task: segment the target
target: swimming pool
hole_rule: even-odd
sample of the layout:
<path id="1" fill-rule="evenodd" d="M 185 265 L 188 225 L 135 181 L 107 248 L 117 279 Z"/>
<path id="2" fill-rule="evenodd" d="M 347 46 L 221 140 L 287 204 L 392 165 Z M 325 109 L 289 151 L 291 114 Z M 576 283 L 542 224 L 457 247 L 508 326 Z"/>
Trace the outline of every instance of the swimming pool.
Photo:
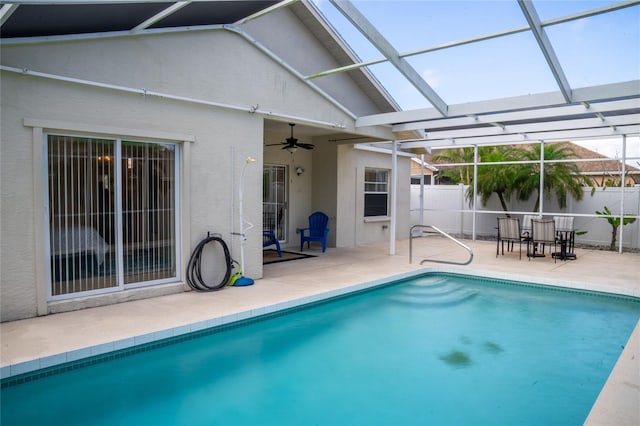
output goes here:
<path id="1" fill-rule="evenodd" d="M 92 365 L 6 387 L 2 391 L 2 424 L 208 424 L 405 424 L 582 424 L 640 315 L 640 302 L 631 299 L 446 274 L 433 274 L 387 285 L 376 289 L 313 306 L 192 335 L 148 349 L 143 347 L 107 357 Z"/>

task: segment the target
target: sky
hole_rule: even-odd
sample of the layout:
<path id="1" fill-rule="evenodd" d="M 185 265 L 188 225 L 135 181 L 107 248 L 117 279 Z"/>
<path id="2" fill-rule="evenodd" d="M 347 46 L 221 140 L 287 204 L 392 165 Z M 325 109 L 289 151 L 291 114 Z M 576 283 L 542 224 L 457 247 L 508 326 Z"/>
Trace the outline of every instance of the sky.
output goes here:
<path id="1" fill-rule="evenodd" d="M 527 31 L 486 41 L 406 57 L 407 61 L 412 65 L 447 104 L 454 104 L 538 93 L 558 91 L 558 87 L 531 32 Z M 365 0 L 352 0 L 353 4 L 401 54 L 479 36 L 524 26 L 527 22 L 516 0 L 477 0 L 473 1 L 453 0 Z M 571 87 L 576 88 L 640 79 L 640 4 L 617 11 L 555 25 L 545 26 L 549 39 Z M 432 106 L 391 64 L 384 63 L 368 67 L 404 111 Z M 313 0 L 318 7 L 345 40 L 363 61 L 379 59 L 384 56 L 327 0 Z M 618 3 L 620 1 L 572 0 L 532 0 L 541 21 L 569 15 Z M 612 158 L 621 157 L 621 137 L 611 141 L 580 144 Z M 627 157 L 640 157 L 640 141 L 636 138 L 627 137 Z M 630 164 L 639 167 L 638 160 L 630 160 Z"/>

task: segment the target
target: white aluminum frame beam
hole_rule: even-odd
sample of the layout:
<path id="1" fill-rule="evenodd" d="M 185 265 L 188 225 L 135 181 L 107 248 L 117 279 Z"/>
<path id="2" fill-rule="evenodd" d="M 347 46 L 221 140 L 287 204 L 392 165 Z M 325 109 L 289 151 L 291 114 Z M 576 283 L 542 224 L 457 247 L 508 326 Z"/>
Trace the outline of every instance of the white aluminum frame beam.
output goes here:
<path id="1" fill-rule="evenodd" d="M 333 5 L 379 50 L 398 70 L 434 107 L 442 116 L 447 116 L 448 106 L 435 91 L 405 59 L 401 57 L 398 52 L 391 44 L 376 28 L 373 24 L 369 22 L 365 16 L 361 14 L 353 4 L 347 0 L 330 0 Z"/>
<path id="2" fill-rule="evenodd" d="M 547 62 L 565 100 L 568 103 L 572 102 L 572 95 L 571 88 L 544 28 L 542 27 L 540 19 L 535 8 L 530 0 L 518 0 L 519 5 L 543 54 Z"/>
<path id="3" fill-rule="evenodd" d="M 2 26 L 8 19 L 17 9 L 19 6 L 19 4 L 4 4 L 0 9 L 0 26 Z"/>
<path id="4" fill-rule="evenodd" d="M 640 124 L 613 127 L 603 127 L 584 129 L 563 130 L 544 132 L 535 132 L 523 134 L 514 134 L 494 136 L 485 136 L 454 139 L 415 140 L 401 142 L 401 149 L 421 148 L 425 149 L 437 147 L 463 147 L 476 145 L 491 145 L 529 143 L 540 141 L 553 141 L 583 139 L 620 136 L 625 135 L 640 135 Z"/>
<path id="5" fill-rule="evenodd" d="M 162 20 L 186 6 L 192 2 L 190 1 L 179 1 L 153 16 L 143 22 L 135 27 L 130 31 L 133 35 L 143 30 L 148 28 L 158 22 Z"/>
<path id="6" fill-rule="evenodd" d="M 526 124 L 507 125 L 502 127 L 480 127 L 455 130 L 449 130 L 429 132 L 423 139 L 424 141 L 443 139 L 456 139 L 472 137 L 495 136 L 501 136 L 511 134 L 518 134 L 518 135 L 542 132 L 568 130 L 596 128 L 606 127 L 613 128 L 620 126 L 632 125 L 640 123 L 640 114 L 625 114 L 599 118 L 600 117 L 581 119 L 550 121 Z"/>
<path id="7" fill-rule="evenodd" d="M 552 92 L 506 98 L 450 105 L 448 110 L 450 117 L 495 113 L 497 111 L 510 111 L 525 110 L 534 111 L 538 108 L 565 106 L 564 100 L 559 92 Z M 573 89 L 573 96 L 574 102 L 585 102 L 606 101 L 618 98 L 640 97 L 640 80 L 614 83 L 584 88 Z M 442 118 L 440 114 L 432 108 L 426 108 L 413 110 L 385 113 L 358 117 L 356 121 L 356 127 L 383 125 L 390 125 Z"/>
<path id="8" fill-rule="evenodd" d="M 510 112 L 467 116 L 444 119 L 439 119 L 398 124 L 392 126 L 392 131 L 397 132 L 419 130 L 429 131 L 434 129 L 461 126 L 471 126 L 481 124 L 489 124 L 520 120 L 532 120 L 557 117 L 568 117 L 574 115 L 606 113 L 605 112 L 633 109 L 640 109 L 640 98 L 595 103 L 591 104 L 580 104 L 556 107 Z"/>

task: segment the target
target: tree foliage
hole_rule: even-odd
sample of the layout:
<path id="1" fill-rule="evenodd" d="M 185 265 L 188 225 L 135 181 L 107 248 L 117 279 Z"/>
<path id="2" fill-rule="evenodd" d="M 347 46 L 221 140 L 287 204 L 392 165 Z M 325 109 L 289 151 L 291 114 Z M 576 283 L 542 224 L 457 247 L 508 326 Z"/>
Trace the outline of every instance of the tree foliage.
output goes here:
<path id="1" fill-rule="evenodd" d="M 540 196 L 540 162 L 541 152 L 539 144 L 523 146 L 483 146 L 478 148 L 479 160 L 477 178 L 477 190 L 481 203 L 485 206 L 492 194 L 496 194 L 504 211 L 508 212 L 507 202 L 514 196 L 521 201 L 525 201 L 535 194 L 536 202 L 533 211 L 538 211 Z M 582 174 L 575 163 L 561 161 L 577 157 L 570 146 L 558 143 L 556 144 L 545 144 L 543 153 L 545 161 L 562 160 L 554 163 L 545 163 L 543 167 L 544 180 L 543 193 L 545 199 L 549 199 L 555 194 L 557 202 L 561 208 L 566 207 L 568 195 L 579 201 L 583 198 L 583 187 L 592 185 L 590 179 Z M 469 185 L 466 196 L 469 201 L 474 199 L 473 178 L 473 165 L 460 165 L 442 170 L 441 174 L 450 178 L 453 182 Z M 442 153 L 433 157 L 433 161 L 457 164 L 474 162 L 474 148 L 457 148 L 446 150 Z M 517 164 L 494 164 L 498 163 L 523 161 Z"/>
<path id="2" fill-rule="evenodd" d="M 616 239 L 617 235 L 617 231 L 621 223 L 623 226 L 629 224 L 634 223 L 636 219 L 631 217 L 623 217 L 621 222 L 620 216 L 613 216 L 610 210 L 606 205 L 602 211 L 596 211 L 596 214 L 603 216 L 609 223 L 612 227 L 612 236 L 610 246 L 610 250 L 613 251 L 615 250 Z"/>

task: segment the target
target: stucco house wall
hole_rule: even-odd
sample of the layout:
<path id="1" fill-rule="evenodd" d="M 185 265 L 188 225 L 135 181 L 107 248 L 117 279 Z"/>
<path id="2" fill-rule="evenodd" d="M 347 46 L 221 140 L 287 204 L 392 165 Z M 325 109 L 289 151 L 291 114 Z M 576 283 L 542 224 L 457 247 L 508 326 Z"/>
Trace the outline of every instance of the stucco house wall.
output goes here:
<path id="1" fill-rule="evenodd" d="M 47 301 L 45 230 L 43 190 L 46 172 L 43 168 L 44 133 L 52 132 L 76 135 L 137 138 L 145 140 L 179 142 L 182 147 L 181 193 L 182 273 L 192 249 L 209 231 L 218 232 L 228 241 L 234 258 L 238 258 L 239 244 L 231 235 L 238 230 L 237 188 L 244 159 L 250 155 L 258 161 L 246 169 L 244 193 L 244 214 L 257 226 L 249 231 L 245 252 L 245 274 L 258 279 L 262 276 L 261 220 L 262 216 L 262 165 L 266 162 L 292 161 L 291 165 L 301 165 L 308 172 L 300 176 L 291 173 L 289 235 L 295 240 L 295 228 L 304 224 L 311 210 L 327 207 L 335 218 L 346 211 L 334 193 L 343 186 L 341 178 L 331 175 L 341 161 L 348 170 L 359 167 L 356 155 L 340 156 L 331 154 L 336 148 L 328 144 L 312 152 L 300 152 L 292 159 L 282 152 L 274 154 L 265 149 L 265 116 L 243 110 L 207 105 L 209 101 L 246 108 L 256 106 L 274 113 L 343 124 L 353 133 L 353 120 L 350 114 L 294 76 L 281 64 L 266 55 L 245 37 L 227 30 L 210 30 L 3 46 L 0 57 L 3 66 L 52 74 L 53 78 L 1 71 L 2 121 L 1 142 L 2 214 L 0 320 L 5 321 L 186 290 L 183 282 L 57 302 Z M 291 56 L 328 58 L 319 42 L 310 36 L 296 38 L 283 48 Z M 342 96 L 366 110 L 375 110 L 346 75 L 340 83 Z M 199 100 L 172 99 L 130 92 L 129 88 Z M 285 11 L 270 18 L 295 27 L 300 25 Z M 253 26 L 255 33 L 267 33 L 268 20 Z M 330 245 L 345 244 L 335 232 Z M 94 82 L 118 87 L 97 87 Z"/>
<path id="2" fill-rule="evenodd" d="M 390 188 L 392 184 L 392 156 L 387 153 L 363 150 L 346 145 L 340 145 L 337 150 L 338 157 L 337 184 L 337 200 L 336 247 L 347 247 L 374 242 L 390 240 L 391 217 L 383 218 L 364 218 L 364 176 L 365 168 L 377 168 L 389 170 Z M 397 202 L 398 208 L 396 222 L 396 239 L 408 238 L 410 225 L 409 205 L 410 199 L 409 173 L 410 169 L 410 158 L 406 156 L 398 156 L 397 175 Z"/>

